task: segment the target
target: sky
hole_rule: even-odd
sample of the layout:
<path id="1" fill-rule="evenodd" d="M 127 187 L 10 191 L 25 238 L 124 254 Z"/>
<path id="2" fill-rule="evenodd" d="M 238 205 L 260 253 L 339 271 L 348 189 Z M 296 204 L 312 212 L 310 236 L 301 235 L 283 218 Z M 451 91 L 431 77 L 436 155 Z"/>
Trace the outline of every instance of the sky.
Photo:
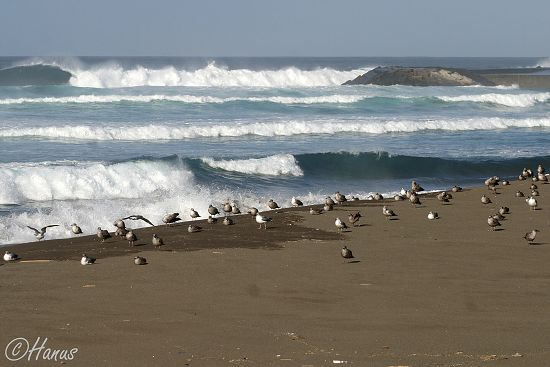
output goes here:
<path id="1" fill-rule="evenodd" d="M 550 0 L 525 0 L 520 2 L 507 0 L 466 0 L 456 1 L 434 0 L 333 0 L 154 0 L 0 0 L 0 56 L 315 56 L 507 56 L 518 57 L 523 56 L 550 57 Z"/>

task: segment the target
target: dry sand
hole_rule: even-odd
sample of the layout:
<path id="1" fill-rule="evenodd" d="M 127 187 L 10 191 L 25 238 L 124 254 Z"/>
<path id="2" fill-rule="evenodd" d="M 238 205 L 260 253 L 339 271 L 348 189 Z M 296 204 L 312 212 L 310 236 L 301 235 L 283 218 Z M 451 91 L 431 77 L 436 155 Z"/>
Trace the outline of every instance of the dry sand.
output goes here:
<path id="1" fill-rule="evenodd" d="M 523 199 L 514 197 L 518 188 L 527 193 L 529 182 L 515 182 L 490 196 L 494 204 L 482 205 L 479 197 L 488 191 L 483 187 L 456 194 L 448 206 L 432 198 L 422 198 L 423 205 L 415 208 L 407 202 L 385 201 L 398 215 L 397 220 L 388 221 L 381 215 L 382 202 L 355 202 L 336 207 L 335 211 L 312 217 L 305 209 L 270 212 L 274 219 L 272 227 L 261 231 L 250 216 L 237 216 L 235 226 L 201 224 L 204 232 L 188 234 L 185 225 L 138 229 L 138 246 L 130 249 L 126 241 L 110 239 L 101 245 L 92 237 L 11 246 L 24 260 L 53 259 L 49 262 L 19 262 L 0 265 L 0 307 L 2 311 L 0 351 L 14 338 L 23 337 L 34 343 L 37 337 L 48 338 L 46 347 L 57 349 L 79 348 L 73 360 L 65 363 L 77 366 L 542 366 L 550 366 L 550 222 L 550 185 L 540 185 L 539 210 L 530 211 Z M 353 210 L 360 210 L 364 217 L 355 228 L 340 235 L 335 232 L 334 217 L 346 218 Z M 511 208 L 499 231 L 491 231 L 485 220 L 503 204 Z M 54 365 L 60 363 L 33 359 L 13 363 L 0 354 L 0 365 Z M 168 243 L 162 250 L 154 250 L 149 239 L 154 230 Z M 347 263 L 338 255 L 343 244 L 352 249 L 357 261 Z M 83 251 L 99 258 L 94 266 L 83 266 L 77 261 Z M 535 245 L 528 245 L 522 236 L 535 227 L 541 231 Z M 132 257 L 137 253 L 148 258 L 149 265 L 135 267 Z M 430 222 L 426 217 L 430 209 L 438 212 L 441 218 Z"/>

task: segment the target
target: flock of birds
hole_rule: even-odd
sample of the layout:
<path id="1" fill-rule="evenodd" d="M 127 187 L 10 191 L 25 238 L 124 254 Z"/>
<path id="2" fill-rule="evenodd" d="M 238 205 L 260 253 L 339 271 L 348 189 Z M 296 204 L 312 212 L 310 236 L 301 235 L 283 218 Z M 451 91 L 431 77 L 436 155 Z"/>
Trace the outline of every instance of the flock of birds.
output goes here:
<path id="1" fill-rule="evenodd" d="M 533 181 L 530 186 L 531 194 L 525 200 L 528 206 L 533 210 L 537 210 L 538 204 L 536 197 L 540 196 L 536 182 L 548 183 L 548 177 L 543 166 L 539 164 L 535 174 L 530 169 L 524 168 L 517 180 L 524 181 L 529 179 Z M 142 221 L 154 227 L 151 221 L 141 215 L 131 215 L 120 219 L 115 220 L 113 224 L 116 228 L 114 236 L 125 238 L 130 246 L 134 246 L 138 238 L 135 232 L 126 226 L 125 220 Z M 310 215 L 319 215 L 333 210 L 334 206 L 349 201 L 358 201 L 357 197 L 352 196 L 349 198 L 337 191 L 334 198 L 327 196 L 322 209 L 310 207 L 309 211 Z M 415 207 L 421 204 L 419 193 L 425 190 L 413 179 L 410 190 L 403 189 L 393 197 L 395 201 L 408 200 Z M 234 220 L 229 216 L 241 214 L 240 210 L 235 203 L 226 202 L 223 206 L 224 217 L 222 221 L 223 225 L 234 225 Z M 487 222 L 490 228 L 494 230 L 501 225 L 501 222 L 509 212 L 509 207 L 501 206 L 497 213 L 488 217 Z M 246 212 L 255 218 L 260 228 L 267 229 L 267 223 L 271 222 L 273 218 L 262 215 L 256 207 L 249 207 Z M 500 179 L 497 175 L 486 179 L 484 183 L 493 194 L 497 194 L 497 185 L 505 186 L 510 185 L 509 181 Z M 182 220 L 177 212 L 163 215 L 162 222 L 168 226 Z M 48 228 L 60 226 L 56 224 L 45 226 L 39 229 L 27 226 L 33 232 L 38 241 L 43 239 Z M 220 211 L 210 203 L 208 210 L 208 223 L 212 224 L 217 222 Z M 111 232 L 98 226 L 96 234 L 97 238 L 102 242 L 112 237 Z M 447 203 L 454 197 L 448 191 L 443 191 L 437 194 L 436 198 L 443 203 Z M 348 221 L 354 228 L 362 216 L 360 212 L 354 212 L 348 214 Z M 382 208 L 382 213 L 386 219 L 391 220 L 398 215 L 384 204 Z M 534 243 L 539 229 L 534 229 L 524 235 L 524 239 L 530 244 Z M 344 221 L 337 217 L 334 223 L 339 233 L 349 228 Z M 152 245 L 158 249 L 164 245 L 164 241 L 156 234 L 152 234 Z M 3 257 L 4 261 L 13 261 L 20 260 L 18 255 L 7 250 Z M 354 259 L 351 249 L 344 246 L 341 250 L 341 256 L 345 259 Z M 82 253 L 81 265 L 92 265 L 97 260 Z M 202 231 L 202 227 L 194 224 L 189 224 L 187 229 L 190 234 Z M 82 229 L 74 222 L 71 226 L 72 233 L 76 235 L 83 234 Z M 266 205 L 271 211 L 280 208 L 274 200 L 270 199 Z M 148 262 L 144 257 L 136 256 L 133 261 L 137 265 L 144 265 Z M 383 195 L 378 193 L 367 196 L 367 200 L 384 200 Z M 293 207 L 303 207 L 303 202 L 293 196 L 291 202 Z M 191 208 L 189 216 L 194 220 L 202 217 L 195 209 Z M 430 211 L 426 217 L 430 220 L 439 219 L 438 212 Z M 481 200 L 482 204 L 492 204 L 491 199 L 486 195 L 482 195 Z M 454 186 L 450 191 L 454 193 L 462 191 L 462 187 Z M 522 198 L 526 196 L 523 192 L 517 191 L 515 196 Z"/>

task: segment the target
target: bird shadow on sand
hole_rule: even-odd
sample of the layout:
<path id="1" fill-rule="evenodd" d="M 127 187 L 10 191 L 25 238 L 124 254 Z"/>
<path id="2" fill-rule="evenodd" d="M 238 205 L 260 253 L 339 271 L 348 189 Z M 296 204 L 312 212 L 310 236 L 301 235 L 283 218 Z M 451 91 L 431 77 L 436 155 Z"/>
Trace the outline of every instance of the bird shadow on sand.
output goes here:
<path id="1" fill-rule="evenodd" d="M 353 261 L 349 261 L 345 262 L 348 264 L 352 264 L 359 263 L 362 261 L 358 260 L 351 260 Z"/>
<path id="2" fill-rule="evenodd" d="M 494 232 L 501 231 L 505 230 L 502 228 L 497 228 L 492 231 Z"/>
<path id="3" fill-rule="evenodd" d="M 137 244 L 136 244 L 132 247 L 140 247 L 148 245 L 145 243 L 139 243 Z"/>
<path id="4" fill-rule="evenodd" d="M 546 244 L 542 242 L 541 242 L 533 242 L 528 244 L 531 246 L 541 246 Z"/>
<path id="5" fill-rule="evenodd" d="M 397 221 L 400 219 L 398 218 L 390 218 L 389 221 Z"/>

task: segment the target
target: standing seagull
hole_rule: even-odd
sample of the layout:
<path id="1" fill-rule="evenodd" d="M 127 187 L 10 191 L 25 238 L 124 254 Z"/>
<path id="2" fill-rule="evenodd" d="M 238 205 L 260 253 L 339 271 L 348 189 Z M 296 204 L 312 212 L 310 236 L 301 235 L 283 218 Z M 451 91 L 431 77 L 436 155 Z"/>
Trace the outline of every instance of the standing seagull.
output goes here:
<path id="1" fill-rule="evenodd" d="M 420 186 L 417 182 L 413 180 L 411 183 L 411 191 L 415 193 L 419 192 L 424 191 L 424 188 Z"/>
<path id="2" fill-rule="evenodd" d="M 210 204 L 208 209 L 208 213 L 212 216 L 218 215 L 219 213 L 218 209 L 211 204 Z"/>
<path id="3" fill-rule="evenodd" d="M 233 219 L 232 219 L 229 217 L 224 217 L 223 222 L 222 220 L 222 224 L 227 226 L 229 225 L 233 225 L 234 223 Z"/>
<path id="4" fill-rule="evenodd" d="M 500 222 L 495 218 L 493 216 L 489 216 L 487 222 L 490 227 L 494 232 L 497 226 L 501 226 Z"/>
<path id="5" fill-rule="evenodd" d="M 351 250 L 344 246 L 341 250 L 341 256 L 345 259 L 353 259 L 354 257 Z"/>
<path id="6" fill-rule="evenodd" d="M 247 213 L 253 216 L 256 216 L 258 213 L 258 209 L 254 207 L 251 207 L 247 209 Z"/>
<path id="7" fill-rule="evenodd" d="M 328 195 L 325 199 L 325 204 L 328 205 L 335 205 L 335 203 L 333 199 L 329 196 Z"/>
<path id="8" fill-rule="evenodd" d="M 30 229 L 34 231 L 34 234 L 38 241 L 42 240 L 44 238 L 47 228 L 59 226 L 60 225 L 47 225 L 49 226 L 42 227 L 40 230 L 40 231 L 35 228 L 28 226 L 26 226 Z"/>
<path id="9" fill-rule="evenodd" d="M 416 208 L 416 205 L 421 205 L 421 202 L 419 197 L 416 193 L 412 192 L 409 198 L 409 199 L 412 205 L 413 204 Z"/>
<path id="10" fill-rule="evenodd" d="M 137 241 L 137 236 L 133 233 L 134 232 L 130 229 L 125 236 L 129 243 L 129 246 L 134 246 L 134 242 Z"/>
<path id="11" fill-rule="evenodd" d="M 6 261 L 6 262 L 19 260 L 19 259 L 18 255 L 14 253 L 9 251 L 5 251 L 5 253 L 3 256 L 3 260 Z"/>
<path id="12" fill-rule="evenodd" d="M 348 216 L 348 221 L 349 221 L 351 225 L 355 227 L 356 224 L 362 216 L 361 216 L 360 212 L 355 212 L 357 213 L 350 213 Z"/>
<path id="13" fill-rule="evenodd" d="M 388 208 L 386 207 L 388 206 L 383 206 L 382 211 L 383 215 L 388 219 L 391 219 L 389 218 L 394 217 L 398 215 L 392 210 Z"/>
<path id="14" fill-rule="evenodd" d="M 207 221 L 209 224 L 213 224 L 217 222 L 217 218 L 213 217 L 211 216 L 213 215 L 209 215 L 207 219 Z"/>
<path id="15" fill-rule="evenodd" d="M 147 263 L 147 262 L 146 258 L 139 256 L 135 256 L 134 259 L 134 264 L 137 265 L 146 265 Z"/>
<path id="16" fill-rule="evenodd" d="M 82 254 L 81 262 L 80 260 L 81 265 L 91 265 L 95 263 L 96 259 L 88 256 L 86 254 Z"/>
<path id="17" fill-rule="evenodd" d="M 231 213 L 234 215 L 242 214 L 240 210 L 235 203 L 232 203 L 231 205 L 232 209 Z"/>
<path id="18" fill-rule="evenodd" d="M 529 206 L 532 210 L 536 210 L 537 208 L 537 201 L 534 197 L 530 196 L 526 201 Z"/>
<path id="19" fill-rule="evenodd" d="M 539 231 L 540 230 L 534 229 L 532 231 L 525 234 L 524 238 L 529 244 L 533 244 L 534 239 L 535 241 L 536 236 Z"/>
<path id="20" fill-rule="evenodd" d="M 224 205 L 223 210 L 225 214 L 226 215 L 232 212 L 232 207 L 229 202 L 226 202 Z"/>
<path id="21" fill-rule="evenodd" d="M 113 225 L 118 228 L 125 228 L 125 223 L 122 219 L 118 219 L 114 221 Z"/>
<path id="22" fill-rule="evenodd" d="M 298 207 L 303 206 L 303 202 L 300 200 L 294 197 L 292 197 L 291 202 L 294 207 Z"/>
<path id="23" fill-rule="evenodd" d="M 255 218 L 256 222 L 260 224 L 259 229 L 261 229 L 262 224 L 264 225 L 264 229 L 267 229 L 267 223 L 273 220 L 272 219 L 272 218 L 265 216 L 264 216 L 259 213 L 258 213 Z"/>
<path id="24" fill-rule="evenodd" d="M 335 194 L 335 198 L 337 203 L 340 204 L 347 201 L 347 199 L 344 195 L 337 191 Z"/>
<path id="25" fill-rule="evenodd" d="M 333 209 L 333 204 L 328 204 L 326 202 L 323 208 L 324 211 L 332 211 Z"/>
<path id="26" fill-rule="evenodd" d="M 341 233 L 343 230 L 348 228 L 346 224 L 337 217 L 335 221 L 335 226 L 337 227 L 337 231 Z"/>
<path id="27" fill-rule="evenodd" d="M 153 234 L 152 241 L 152 243 L 155 248 L 159 248 L 164 245 L 163 239 L 158 236 L 159 235 Z"/>
<path id="28" fill-rule="evenodd" d="M 272 210 L 280 208 L 276 202 L 272 199 L 270 199 L 267 204 L 270 209 Z"/>
<path id="29" fill-rule="evenodd" d="M 73 234 L 82 234 L 82 230 L 81 229 L 76 223 L 72 223 L 74 224 L 71 224 L 71 230 Z"/>
<path id="30" fill-rule="evenodd" d="M 201 217 L 197 211 L 192 208 L 190 210 L 191 214 L 190 212 L 190 217 L 193 219 L 199 218 Z"/>
<path id="31" fill-rule="evenodd" d="M 125 237 L 129 230 L 124 226 L 122 227 L 117 227 L 116 231 L 115 232 L 115 236 L 124 237 Z"/>
<path id="32" fill-rule="evenodd" d="M 179 214 L 180 213 L 169 213 L 165 215 L 164 216 L 162 220 L 166 225 L 169 225 L 176 222 L 181 220 L 181 218 L 178 218 Z"/>
<path id="33" fill-rule="evenodd" d="M 106 230 L 101 229 L 101 227 L 98 227 L 97 230 L 97 237 L 103 242 L 107 239 L 111 237 L 110 233 Z"/>

